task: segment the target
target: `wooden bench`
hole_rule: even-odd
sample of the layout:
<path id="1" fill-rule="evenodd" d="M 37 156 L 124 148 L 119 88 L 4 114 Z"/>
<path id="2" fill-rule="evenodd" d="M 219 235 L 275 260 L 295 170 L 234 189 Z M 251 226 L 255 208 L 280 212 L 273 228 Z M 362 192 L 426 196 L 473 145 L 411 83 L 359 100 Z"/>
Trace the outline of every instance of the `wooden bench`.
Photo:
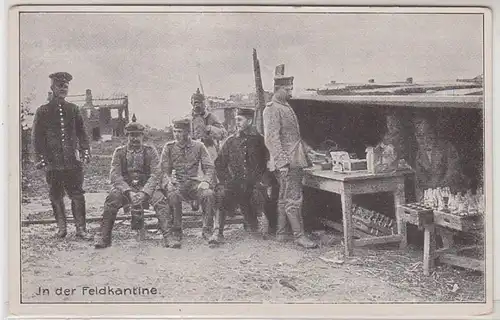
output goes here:
<path id="1" fill-rule="evenodd" d="M 461 216 L 445 211 L 434 210 L 419 203 L 411 203 L 398 206 L 402 217 L 405 222 L 415 225 L 424 231 L 424 246 L 423 271 L 425 275 L 429 275 L 435 264 L 435 261 L 478 271 L 484 271 L 484 260 L 461 255 L 462 252 L 479 249 L 483 246 L 478 245 L 462 246 L 457 246 L 450 240 L 455 232 L 459 231 L 469 233 L 479 233 L 483 231 L 483 221 L 480 215 L 468 216 Z M 436 249 L 436 234 L 440 233 L 443 239 L 443 248 Z"/>

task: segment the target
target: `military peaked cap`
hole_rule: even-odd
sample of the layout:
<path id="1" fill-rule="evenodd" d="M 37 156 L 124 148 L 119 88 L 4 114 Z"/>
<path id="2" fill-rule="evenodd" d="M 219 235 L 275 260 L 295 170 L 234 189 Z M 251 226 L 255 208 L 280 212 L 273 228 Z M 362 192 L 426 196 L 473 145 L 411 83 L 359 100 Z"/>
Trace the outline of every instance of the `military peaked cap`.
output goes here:
<path id="1" fill-rule="evenodd" d="M 252 109 L 248 109 L 242 108 L 237 110 L 237 115 L 246 117 L 247 118 L 253 118 L 254 114 L 254 110 Z"/>
<path id="2" fill-rule="evenodd" d="M 174 128 L 181 129 L 186 129 L 190 130 L 191 128 L 191 120 L 187 118 L 183 118 L 185 119 L 174 120 L 173 123 Z"/>
<path id="3" fill-rule="evenodd" d="M 135 114 L 133 114 L 132 121 L 126 125 L 124 129 L 126 134 L 133 133 L 131 132 L 140 133 L 144 133 L 145 127 L 141 124 L 136 122 L 137 119 L 136 118 Z"/>
<path id="4" fill-rule="evenodd" d="M 69 83 L 73 78 L 72 75 L 66 72 L 57 72 L 49 75 L 49 78 L 53 80 L 53 81 L 57 81 Z"/>

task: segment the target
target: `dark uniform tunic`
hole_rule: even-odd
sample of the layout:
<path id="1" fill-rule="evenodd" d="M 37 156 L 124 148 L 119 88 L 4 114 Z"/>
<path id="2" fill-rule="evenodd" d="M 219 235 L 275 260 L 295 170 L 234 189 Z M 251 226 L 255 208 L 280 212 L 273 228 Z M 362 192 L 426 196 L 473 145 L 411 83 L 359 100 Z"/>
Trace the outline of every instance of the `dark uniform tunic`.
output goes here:
<path id="1" fill-rule="evenodd" d="M 417 187 L 416 185 L 417 199 L 419 200 L 423 198 L 423 194 L 426 189 L 441 187 L 449 187 L 452 193 L 463 192 L 468 188 L 467 178 L 463 175 L 458 152 L 451 142 L 443 140 L 438 140 L 428 145 L 419 147 L 416 159 L 416 167 Z"/>
<path id="2" fill-rule="evenodd" d="M 218 179 L 225 187 L 225 194 L 222 203 L 222 209 L 226 214 L 239 205 L 245 218 L 246 222 L 251 229 L 257 227 L 257 207 L 259 203 L 268 200 L 262 187 L 260 188 L 263 176 L 266 171 L 267 162 L 269 158 L 268 150 L 265 145 L 263 136 L 258 133 L 255 128 L 251 127 L 243 131 L 229 136 L 223 145 L 215 161 L 215 165 Z M 273 220 L 268 217 L 269 222 Z M 267 214 L 268 210 L 263 210 Z"/>
<path id="3" fill-rule="evenodd" d="M 82 196 L 84 192 L 82 188 L 83 182 L 83 175 L 81 159 L 85 150 L 89 151 L 89 142 L 83 119 L 78 106 L 74 104 L 64 101 L 58 101 L 54 99 L 47 104 L 43 105 L 36 110 L 33 127 L 33 137 L 35 153 L 38 161 L 44 161 L 47 169 L 47 181 L 50 187 L 50 195 L 51 199 L 61 200 L 65 189 L 70 197 L 78 197 Z"/>

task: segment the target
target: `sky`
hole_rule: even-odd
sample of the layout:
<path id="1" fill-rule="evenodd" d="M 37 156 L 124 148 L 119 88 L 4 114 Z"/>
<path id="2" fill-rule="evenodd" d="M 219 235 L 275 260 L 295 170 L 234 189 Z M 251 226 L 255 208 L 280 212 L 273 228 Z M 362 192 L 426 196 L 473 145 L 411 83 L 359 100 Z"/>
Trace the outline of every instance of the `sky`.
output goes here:
<path id="1" fill-rule="evenodd" d="M 84 94 L 86 89 L 91 89 L 94 97 L 107 97 L 122 93 L 128 95 L 130 114 L 135 113 L 140 122 L 160 129 L 170 125 L 172 120 L 189 113 L 191 94 L 199 87 L 198 74 L 200 74 L 206 95 L 226 97 L 235 93 L 249 93 L 255 91 L 252 56 L 252 49 L 256 48 L 260 62 L 264 88 L 272 92 L 274 67 L 285 63 L 286 74 L 294 76 L 296 89 L 317 88 L 333 80 L 340 82 L 365 82 L 373 78 L 376 82 L 404 80 L 412 76 L 414 81 L 451 80 L 458 78 L 472 78 L 482 73 L 482 15 L 459 14 L 339 14 L 217 13 L 121 13 L 113 14 L 84 13 L 21 13 L 20 25 L 21 101 L 31 96 L 33 109 L 46 102 L 50 84 L 49 74 L 58 71 L 70 72 L 74 78 L 70 85 L 70 94 Z"/>

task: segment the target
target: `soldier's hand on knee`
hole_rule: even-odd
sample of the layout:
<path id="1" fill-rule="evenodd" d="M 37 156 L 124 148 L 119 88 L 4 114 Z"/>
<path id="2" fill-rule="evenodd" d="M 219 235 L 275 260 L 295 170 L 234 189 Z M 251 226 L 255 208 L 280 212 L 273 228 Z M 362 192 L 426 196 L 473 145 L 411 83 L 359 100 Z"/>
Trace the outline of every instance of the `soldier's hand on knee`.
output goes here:
<path id="1" fill-rule="evenodd" d="M 139 201 L 139 196 L 137 192 L 131 191 L 129 193 L 130 201 L 131 201 L 133 205 L 137 205 L 139 203 L 138 199 Z"/>
<path id="2" fill-rule="evenodd" d="M 137 193 L 138 195 L 138 199 L 140 202 L 144 202 L 149 197 L 148 194 L 144 193 L 146 192 L 141 191 Z"/>

